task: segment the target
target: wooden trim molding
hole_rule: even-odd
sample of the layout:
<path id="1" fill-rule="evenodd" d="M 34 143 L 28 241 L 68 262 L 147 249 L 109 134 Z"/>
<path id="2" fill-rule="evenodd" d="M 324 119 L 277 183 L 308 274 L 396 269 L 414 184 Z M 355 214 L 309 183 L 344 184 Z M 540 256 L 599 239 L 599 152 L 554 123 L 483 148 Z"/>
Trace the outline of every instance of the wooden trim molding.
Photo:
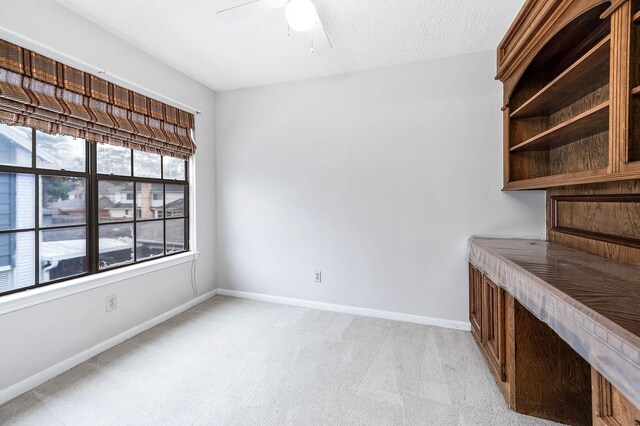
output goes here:
<path id="1" fill-rule="evenodd" d="M 561 0 L 555 1 L 527 0 L 498 47 L 497 73 L 496 78 L 505 84 L 504 99 L 504 105 L 508 105 L 511 93 L 526 68 L 544 46 L 561 30 L 572 21 L 593 8 L 606 3 L 610 4 L 611 0 Z"/>
<path id="2" fill-rule="evenodd" d="M 612 0 L 611 5 L 601 16 L 601 19 L 605 19 L 612 15 L 621 5 L 629 0 Z"/>
<path id="3" fill-rule="evenodd" d="M 640 194 L 623 194 L 621 195 L 587 195 L 565 196 L 551 196 L 550 200 L 551 216 L 550 231 L 562 233 L 620 245 L 640 249 L 640 238 L 626 236 L 606 233 L 602 233 L 573 227 L 562 226 L 559 221 L 560 203 L 636 203 L 640 205 Z"/>
<path id="4" fill-rule="evenodd" d="M 610 383 L 601 375 L 594 370 L 594 374 L 592 374 L 592 382 L 594 382 L 595 394 L 595 401 L 594 406 L 595 410 L 594 415 L 597 417 L 609 418 L 613 416 L 612 387 Z"/>

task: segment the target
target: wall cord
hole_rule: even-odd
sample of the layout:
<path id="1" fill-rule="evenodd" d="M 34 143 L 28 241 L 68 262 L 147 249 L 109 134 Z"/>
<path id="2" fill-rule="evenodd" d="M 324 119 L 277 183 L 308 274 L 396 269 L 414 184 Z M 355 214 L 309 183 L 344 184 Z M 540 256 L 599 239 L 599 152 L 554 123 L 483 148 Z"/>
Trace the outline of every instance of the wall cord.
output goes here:
<path id="1" fill-rule="evenodd" d="M 194 294 L 194 295 L 198 295 L 197 281 L 196 270 L 196 258 L 194 257 L 192 261 L 191 270 L 191 280 L 192 290 Z"/>

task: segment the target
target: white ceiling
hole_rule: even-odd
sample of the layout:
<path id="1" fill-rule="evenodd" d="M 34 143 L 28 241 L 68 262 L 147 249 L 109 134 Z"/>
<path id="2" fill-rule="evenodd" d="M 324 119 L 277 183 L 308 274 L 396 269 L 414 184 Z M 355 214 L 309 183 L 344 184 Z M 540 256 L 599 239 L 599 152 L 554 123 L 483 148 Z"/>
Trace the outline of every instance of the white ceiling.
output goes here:
<path id="1" fill-rule="evenodd" d="M 314 0 L 333 46 L 331 53 L 322 56 L 309 54 L 310 42 L 304 33 L 294 33 L 288 38 L 284 10 L 275 10 L 254 18 L 231 24 L 217 22 L 216 11 L 247 2 L 242 0 L 57 0 L 56 1 L 186 74 L 215 90 L 225 90 L 298 80 L 395 65 L 495 48 L 525 0 Z"/>

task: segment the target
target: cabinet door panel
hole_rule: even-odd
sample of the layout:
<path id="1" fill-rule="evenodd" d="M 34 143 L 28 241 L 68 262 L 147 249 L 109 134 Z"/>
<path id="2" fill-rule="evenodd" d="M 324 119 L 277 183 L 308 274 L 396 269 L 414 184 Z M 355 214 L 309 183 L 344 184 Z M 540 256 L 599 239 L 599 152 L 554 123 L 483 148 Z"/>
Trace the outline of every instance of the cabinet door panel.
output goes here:
<path id="1" fill-rule="evenodd" d="M 481 272 L 469 264 L 469 306 L 470 310 L 469 314 L 469 318 L 471 325 L 471 331 L 477 341 L 482 343 L 482 297 L 483 285 Z"/>
<path id="2" fill-rule="evenodd" d="M 506 371 L 505 367 L 506 353 L 505 291 L 484 276 L 483 285 L 483 316 L 482 320 L 483 330 L 483 345 L 485 349 L 489 363 L 495 373 L 503 382 L 506 381 Z"/>
<path id="3" fill-rule="evenodd" d="M 640 409 L 635 407 L 614 387 L 601 375 L 592 367 L 593 415 L 593 424 L 597 426 L 640 426 Z"/>

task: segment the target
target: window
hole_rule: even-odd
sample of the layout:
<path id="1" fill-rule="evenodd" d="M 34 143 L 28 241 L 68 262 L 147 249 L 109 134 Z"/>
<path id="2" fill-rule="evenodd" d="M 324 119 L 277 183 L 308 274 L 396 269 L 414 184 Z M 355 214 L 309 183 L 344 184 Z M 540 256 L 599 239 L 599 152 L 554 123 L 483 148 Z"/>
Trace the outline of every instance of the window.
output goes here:
<path id="1" fill-rule="evenodd" d="M 37 287 L 181 252 L 188 250 L 188 186 L 186 161 L 109 145 L 95 144 L 65 136 L 52 136 L 29 128 L 0 125 L 0 295 Z"/>

